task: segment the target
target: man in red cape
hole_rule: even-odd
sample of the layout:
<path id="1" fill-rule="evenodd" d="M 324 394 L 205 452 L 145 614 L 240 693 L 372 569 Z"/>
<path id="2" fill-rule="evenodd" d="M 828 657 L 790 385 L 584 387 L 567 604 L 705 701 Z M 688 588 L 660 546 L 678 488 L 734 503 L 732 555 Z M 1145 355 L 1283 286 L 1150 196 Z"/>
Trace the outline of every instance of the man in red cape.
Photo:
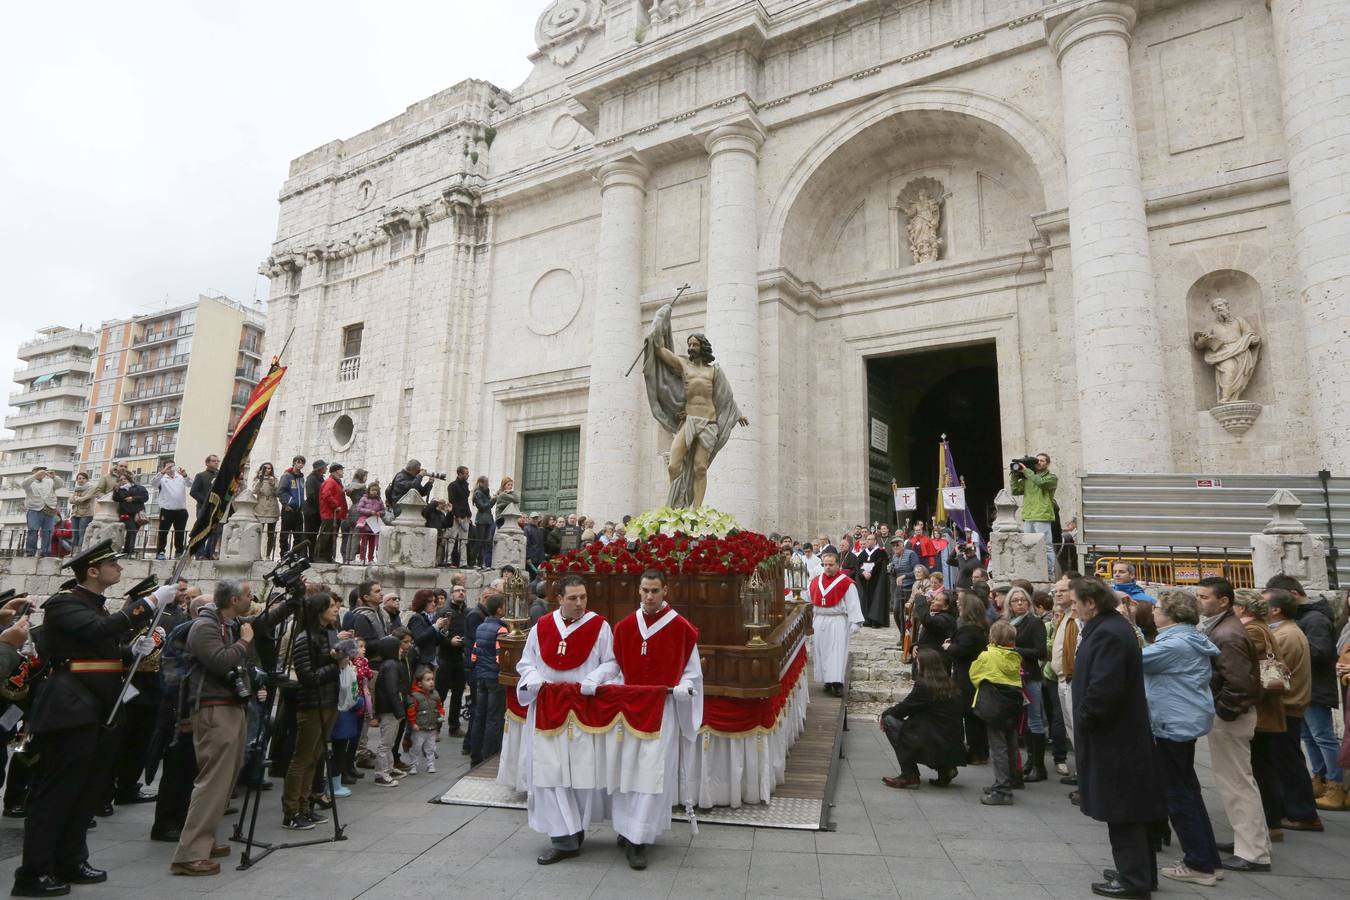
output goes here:
<path id="1" fill-rule="evenodd" d="M 561 579 L 559 608 L 541 618 L 531 630 L 516 669 L 519 679 L 516 689 L 519 703 L 530 708 L 524 731 L 526 769 L 530 776 L 527 806 L 529 827 L 550 836 L 551 847 L 536 860 L 541 865 L 549 865 L 579 855 L 586 829 L 594 819 L 604 819 L 607 802 L 606 785 L 576 784 L 570 775 L 595 769 L 595 736 L 584 731 L 568 738 L 535 735 L 538 693 L 545 683 L 579 684 L 582 695 L 593 696 L 598 685 L 617 677 L 611 628 L 601 616 L 587 610 L 586 582 L 576 574 Z M 550 741 L 567 740 L 566 752 L 572 764 L 547 766 L 535 771 L 536 755 L 557 755 Z M 544 770 L 570 773 L 563 784 L 539 784 L 540 775 Z"/>
<path id="2" fill-rule="evenodd" d="M 697 642 L 698 630 L 667 603 L 667 588 L 664 573 L 650 569 L 642 574 L 639 587 L 641 607 L 614 628 L 614 652 L 624 685 L 660 685 L 672 689 L 666 701 L 660 736 L 665 764 L 661 793 L 648 793 L 631 790 L 612 790 L 612 823 L 632 869 L 646 868 L 645 848 L 670 827 L 672 806 L 691 798 L 681 797 L 681 756 L 688 766 L 702 721 L 703 701 L 703 681 Z"/>

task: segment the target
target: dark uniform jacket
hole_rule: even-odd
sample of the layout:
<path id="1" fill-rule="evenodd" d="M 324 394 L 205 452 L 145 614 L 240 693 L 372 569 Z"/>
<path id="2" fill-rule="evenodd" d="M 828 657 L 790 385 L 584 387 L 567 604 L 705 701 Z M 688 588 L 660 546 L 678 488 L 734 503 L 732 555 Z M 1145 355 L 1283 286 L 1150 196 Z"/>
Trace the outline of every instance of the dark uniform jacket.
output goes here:
<path id="1" fill-rule="evenodd" d="M 38 646 L 39 655 L 52 664 L 52 672 L 39 689 L 28 718 L 29 728 L 36 734 L 98 724 L 104 721 L 112 709 L 121 690 L 124 676 L 120 672 L 78 673 L 69 671 L 70 660 L 98 660 L 128 662 L 131 658 L 127 644 L 130 635 L 149 621 L 153 613 L 152 605 L 144 601 L 137 601 L 112 614 L 104 608 L 105 598 L 77 584 L 73 589 L 53 595 L 43 606 L 44 620 Z"/>

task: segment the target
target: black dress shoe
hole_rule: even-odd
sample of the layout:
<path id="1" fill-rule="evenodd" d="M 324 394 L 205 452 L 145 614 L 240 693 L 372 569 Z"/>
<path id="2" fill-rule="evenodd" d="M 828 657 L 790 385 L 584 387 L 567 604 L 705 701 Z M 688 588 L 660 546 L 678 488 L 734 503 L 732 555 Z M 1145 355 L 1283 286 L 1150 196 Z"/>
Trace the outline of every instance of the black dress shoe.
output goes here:
<path id="1" fill-rule="evenodd" d="M 108 817 L 113 815 L 115 811 L 113 803 L 110 802 L 95 811 L 95 815 L 103 817 Z"/>
<path id="2" fill-rule="evenodd" d="M 11 896 L 26 897 L 50 897 L 66 895 L 70 893 L 70 885 L 51 875 L 28 876 L 16 874 Z"/>
<path id="3" fill-rule="evenodd" d="M 107 882 L 107 872 L 90 866 L 87 862 L 83 862 L 70 869 L 60 870 L 59 875 L 60 879 L 71 884 L 86 885 Z"/>
<path id="4" fill-rule="evenodd" d="M 1217 852 L 1228 854 L 1232 854 L 1235 850 L 1235 842 L 1227 842 L 1225 843 L 1216 843 L 1216 848 Z"/>
<path id="5" fill-rule="evenodd" d="M 574 858 L 580 855 L 580 850 L 563 850 L 551 847 L 537 858 L 538 865 L 551 865 L 566 859 Z"/>
<path id="6" fill-rule="evenodd" d="M 115 803 L 119 805 L 126 805 L 153 802 L 157 799 L 157 792 L 142 789 L 133 794 L 115 797 Z"/>
<path id="7" fill-rule="evenodd" d="M 1146 890 L 1130 888 L 1115 880 L 1111 880 L 1103 883 L 1094 883 L 1090 886 L 1094 895 L 1117 898 L 1130 898 L 1130 900 L 1149 900 L 1151 892 Z"/>
<path id="8" fill-rule="evenodd" d="M 631 869 L 638 870 L 644 870 L 647 866 L 647 861 L 645 855 L 645 845 L 629 842 L 625 850 L 627 861 Z"/>
<path id="9" fill-rule="evenodd" d="M 166 829 L 160 832 L 151 831 L 151 840 L 154 841 L 170 843 L 177 843 L 181 836 L 181 831 L 177 829 Z"/>
<path id="10" fill-rule="evenodd" d="M 1252 862 L 1234 855 L 1220 858 L 1220 864 L 1223 869 L 1242 872 L 1271 872 L 1271 863 L 1260 863 Z"/>
<path id="11" fill-rule="evenodd" d="M 1078 779 L 1076 774 L 1060 777 L 1060 784 L 1071 786 L 1078 786 Z"/>
<path id="12" fill-rule="evenodd" d="M 6 806 L 3 811 L 3 816 L 7 818 L 17 818 L 21 819 L 26 817 L 26 807 L 18 804 L 13 806 Z"/>

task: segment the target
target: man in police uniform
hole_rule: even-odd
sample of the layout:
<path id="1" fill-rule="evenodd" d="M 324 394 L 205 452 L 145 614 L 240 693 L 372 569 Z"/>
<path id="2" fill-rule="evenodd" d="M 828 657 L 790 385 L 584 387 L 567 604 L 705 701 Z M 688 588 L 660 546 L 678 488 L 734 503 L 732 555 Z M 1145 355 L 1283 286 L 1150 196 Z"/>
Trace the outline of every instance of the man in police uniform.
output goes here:
<path id="1" fill-rule="evenodd" d="M 154 802 L 158 792 L 143 789 L 140 780 L 145 774 L 150 741 L 154 732 L 161 693 L 160 654 L 154 651 L 143 661 L 131 681 L 137 693 L 125 702 L 118 722 L 122 737 L 105 793 L 96 812 L 102 816 L 112 815 L 114 800 L 118 806 Z M 155 651 L 162 650 L 172 610 L 166 610 L 154 632 L 150 631 L 150 619 L 146 618 L 135 630 L 134 638 L 149 634 L 155 641 Z M 158 579 L 153 574 L 126 591 L 124 605 L 148 595 L 158 586 Z"/>
<path id="2" fill-rule="evenodd" d="M 138 600 L 111 614 L 104 609 L 104 592 L 120 580 L 122 570 L 110 541 L 105 541 L 68 561 L 78 584 L 51 596 L 44 605 L 44 621 L 38 641 L 39 654 L 52 664 L 52 672 L 38 691 L 28 718 L 39 761 L 30 792 L 22 864 L 16 872 L 12 896 L 47 897 L 70 893 L 69 885 L 104 883 L 107 873 L 89 865 L 86 833 L 92 814 L 104 795 L 118 743 L 118 729 L 103 727 L 122 689 L 124 665 L 133 650 L 145 656 L 153 649 L 153 640 L 143 636 L 131 647 L 126 642 L 132 633 L 149 621 L 158 603 L 173 599 L 174 585 L 156 591 L 153 599 Z"/>

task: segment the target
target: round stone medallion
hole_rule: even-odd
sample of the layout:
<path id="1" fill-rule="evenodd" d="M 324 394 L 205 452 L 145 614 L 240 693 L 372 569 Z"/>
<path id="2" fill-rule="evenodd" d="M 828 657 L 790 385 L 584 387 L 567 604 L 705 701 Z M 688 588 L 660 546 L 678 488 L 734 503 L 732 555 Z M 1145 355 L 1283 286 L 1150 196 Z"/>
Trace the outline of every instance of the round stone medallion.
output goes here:
<path id="1" fill-rule="evenodd" d="M 529 317 L 527 324 L 531 331 L 542 336 L 553 335 L 567 327 L 575 317 L 580 308 L 582 297 L 582 286 L 580 280 L 568 269 L 556 268 L 545 272 L 536 282 L 530 293 L 528 309 Z"/>
<path id="2" fill-rule="evenodd" d="M 551 148 L 559 150 L 566 149 L 572 145 L 580 129 L 579 123 L 571 115 L 562 114 L 552 124 L 547 141 Z"/>
<path id="3" fill-rule="evenodd" d="M 355 205 L 357 209 L 365 209 L 375 200 L 376 186 L 372 180 L 366 179 L 359 184 L 356 192 Z"/>

